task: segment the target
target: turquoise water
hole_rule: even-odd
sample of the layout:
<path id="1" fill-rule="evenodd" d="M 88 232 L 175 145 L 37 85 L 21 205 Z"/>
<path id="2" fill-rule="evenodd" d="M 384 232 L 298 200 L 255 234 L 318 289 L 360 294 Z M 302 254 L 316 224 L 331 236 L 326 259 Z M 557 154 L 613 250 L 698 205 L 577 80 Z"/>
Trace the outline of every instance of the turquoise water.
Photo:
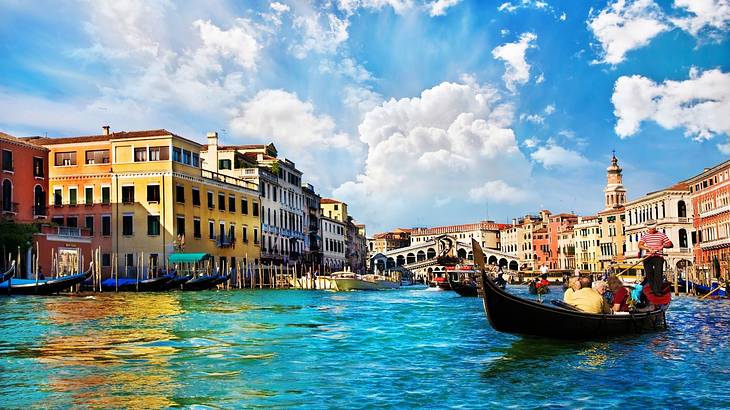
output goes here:
<path id="1" fill-rule="evenodd" d="M 524 338 L 495 332 L 486 321 L 479 299 L 458 297 L 455 293 L 420 289 L 403 289 L 385 292 L 237 291 L 143 294 L 101 294 L 91 297 L 0 297 L 0 407 L 22 408 L 43 407 L 151 408 L 172 407 L 216 408 L 285 407 L 314 408 L 412 408 L 580 407 L 719 408 L 730 404 L 730 300 L 701 301 L 690 297 L 675 298 L 668 314 L 669 331 L 598 342 L 564 342 Z M 524 287 L 513 287 L 513 292 L 525 294 Z"/>

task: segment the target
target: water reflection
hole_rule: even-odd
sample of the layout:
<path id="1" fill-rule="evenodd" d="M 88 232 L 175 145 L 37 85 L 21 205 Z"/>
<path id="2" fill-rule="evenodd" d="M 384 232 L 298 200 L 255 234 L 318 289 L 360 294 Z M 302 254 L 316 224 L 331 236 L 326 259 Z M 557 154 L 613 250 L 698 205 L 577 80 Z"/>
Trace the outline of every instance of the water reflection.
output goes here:
<path id="1" fill-rule="evenodd" d="M 165 343 L 176 338 L 171 331 L 175 321 L 182 311 L 176 294 L 155 294 L 142 297 L 136 295 L 122 296 L 118 295 L 100 296 L 96 300 L 80 302 L 74 298 L 56 298 L 43 300 L 49 320 L 56 326 L 69 327 L 69 334 L 49 333 L 35 352 L 35 357 L 49 368 L 49 388 L 57 392 L 68 394 L 73 404 L 96 407 L 159 408 L 171 406 L 176 386 L 175 372 L 170 368 L 169 359 L 177 353 L 177 349 Z M 77 371 L 61 371 L 70 369 L 77 368 Z"/>

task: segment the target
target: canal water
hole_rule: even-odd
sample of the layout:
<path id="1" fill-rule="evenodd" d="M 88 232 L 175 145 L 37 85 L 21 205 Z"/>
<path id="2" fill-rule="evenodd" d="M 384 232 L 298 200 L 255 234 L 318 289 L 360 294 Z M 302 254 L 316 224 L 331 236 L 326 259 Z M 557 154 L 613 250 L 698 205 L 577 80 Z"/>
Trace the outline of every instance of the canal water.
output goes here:
<path id="1" fill-rule="evenodd" d="M 692 408 L 726 408 L 730 402 L 730 300 L 701 301 L 691 297 L 676 297 L 668 313 L 669 331 L 597 342 L 566 342 L 524 338 L 495 332 L 486 321 L 478 298 L 462 298 L 452 292 L 405 288 L 387 292 L 253 291 L 218 291 L 47 297 L 0 297 L 0 408 L 154 408 L 177 407 L 206 408 L 411 408 L 416 407 L 495 408 L 510 407 L 595 408 L 599 407 Z M 525 295 L 525 287 L 513 287 L 512 291 Z"/>

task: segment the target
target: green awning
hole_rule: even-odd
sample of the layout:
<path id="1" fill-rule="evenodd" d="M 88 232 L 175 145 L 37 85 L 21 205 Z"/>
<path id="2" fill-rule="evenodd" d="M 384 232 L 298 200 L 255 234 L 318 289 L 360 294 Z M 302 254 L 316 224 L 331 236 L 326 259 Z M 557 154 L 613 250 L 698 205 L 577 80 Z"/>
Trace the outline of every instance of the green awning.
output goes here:
<path id="1" fill-rule="evenodd" d="M 174 254 L 170 254 L 169 259 L 169 263 L 192 263 L 199 262 L 211 256 L 206 253 L 176 253 Z"/>

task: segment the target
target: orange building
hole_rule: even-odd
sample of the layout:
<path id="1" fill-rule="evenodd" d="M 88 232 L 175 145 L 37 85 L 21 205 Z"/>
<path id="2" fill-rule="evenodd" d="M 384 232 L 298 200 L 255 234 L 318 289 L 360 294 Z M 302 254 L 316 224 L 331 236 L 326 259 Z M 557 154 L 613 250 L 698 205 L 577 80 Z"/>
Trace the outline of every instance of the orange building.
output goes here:
<path id="1" fill-rule="evenodd" d="M 550 239 L 547 226 L 545 226 L 533 231 L 532 236 L 532 242 L 534 253 L 534 258 L 533 262 L 536 270 L 543 266 L 547 266 L 552 269 L 553 268 L 550 264 Z"/>
<path id="2" fill-rule="evenodd" d="M 0 177 L 2 187 L 0 194 L 2 209 L 2 216 L 7 219 L 22 223 L 32 222 L 46 217 L 46 200 L 48 188 L 48 176 L 47 149 L 29 143 L 4 133 L 0 133 L 1 172 Z"/>
<path id="3" fill-rule="evenodd" d="M 566 213 L 561 213 L 554 215 L 550 215 L 547 228 L 549 243 L 548 268 L 553 269 L 561 269 L 560 260 L 561 250 L 559 244 L 559 238 L 569 232 L 572 232 L 573 226 L 577 222 L 578 218 L 577 215 Z"/>
<path id="4" fill-rule="evenodd" d="M 685 181 L 689 187 L 695 232 L 692 239 L 695 262 L 698 267 L 727 278 L 730 265 L 730 161 L 725 161 Z M 716 257 L 721 267 L 721 272 L 713 272 L 713 261 Z M 686 211 L 683 206 L 679 208 L 679 219 L 686 215 Z M 674 245 L 682 247 L 682 243 Z M 684 245 L 688 242 L 685 237 Z"/>

